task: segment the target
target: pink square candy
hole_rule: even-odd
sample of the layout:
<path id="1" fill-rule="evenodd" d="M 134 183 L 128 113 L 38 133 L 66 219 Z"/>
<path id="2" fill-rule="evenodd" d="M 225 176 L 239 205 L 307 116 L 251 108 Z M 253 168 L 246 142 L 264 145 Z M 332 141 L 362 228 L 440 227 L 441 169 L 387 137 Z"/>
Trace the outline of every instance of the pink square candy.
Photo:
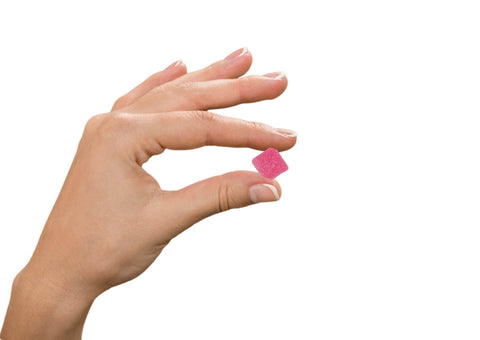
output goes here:
<path id="1" fill-rule="evenodd" d="M 275 148 L 269 148 L 259 155 L 254 158 L 252 162 L 255 167 L 260 174 L 264 177 L 271 179 L 273 179 L 282 173 L 288 170 L 288 166 L 283 159 L 280 154 Z"/>

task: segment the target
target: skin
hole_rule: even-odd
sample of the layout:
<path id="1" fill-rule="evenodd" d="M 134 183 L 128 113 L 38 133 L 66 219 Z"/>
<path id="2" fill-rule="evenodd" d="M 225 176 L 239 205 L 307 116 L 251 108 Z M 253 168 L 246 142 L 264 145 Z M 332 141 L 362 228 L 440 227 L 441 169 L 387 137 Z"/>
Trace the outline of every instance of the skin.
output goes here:
<path id="1" fill-rule="evenodd" d="M 163 191 L 158 182 L 141 167 L 152 156 L 161 154 L 165 149 L 182 150 L 211 145 L 231 147 L 246 147 L 262 150 L 273 147 L 281 151 L 291 148 L 296 143 L 296 135 L 289 130 L 273 128 L 267 125 L 213 114 L 207 110 L 276 98 L 287 88 L 287 79 L 282 73 L 273 73 L 262 76 L 243 76 L 251 66 L 253 56 L 245 49 L 240 49 L 225 58 L 199 71 L 188 73 L 183 62 L 177 62 L 152 76 L 116 101 L 111 112 L 94 116 L 87 123 L 75 157 L 62 189 L 47 221 L 31 259 L 14 280 L 10 302 L 0 337 L 4 340 L 29 339 L 81 339 L 82 331 L 91 303 L 104 291 L 135 278 L 149 267 L 172 238 L 204 218 L 226 210 L 279 199 L 270 188 L 274 187 L 279 195 L 281 191 L 278 183 L 253 172 L 237 171 L 204 180 L 177 191 Z"/>

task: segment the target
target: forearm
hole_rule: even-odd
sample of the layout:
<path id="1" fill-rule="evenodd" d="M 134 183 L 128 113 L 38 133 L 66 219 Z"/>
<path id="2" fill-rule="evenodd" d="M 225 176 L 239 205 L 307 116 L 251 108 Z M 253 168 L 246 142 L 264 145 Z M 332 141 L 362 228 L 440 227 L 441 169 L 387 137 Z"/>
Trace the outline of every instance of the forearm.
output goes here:
<path id="1" fill-rule="evenodd" d="M 0 336 L 1 340 L 32 339 L 40 340 L 49 339 L 61 340 L 66 339 L 72 340 L 81 339 L 83 327 L 90 307 L 93 302 L 93 298 L 88 298 L 76 291 L 49 281 L 42 273 L 33 273 L 28 269 L 24 269 L 17 275 L 12 286 L 11 297 L 4 323 Z"/>

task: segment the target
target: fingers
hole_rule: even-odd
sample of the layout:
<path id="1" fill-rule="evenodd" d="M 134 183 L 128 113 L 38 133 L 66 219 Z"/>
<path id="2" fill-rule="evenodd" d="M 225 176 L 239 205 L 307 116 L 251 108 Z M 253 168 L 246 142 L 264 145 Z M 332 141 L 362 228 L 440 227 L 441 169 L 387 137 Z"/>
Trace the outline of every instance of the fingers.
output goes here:
<path id="1" fill-rule="evenodd" d="M 166 111 L 207 110 L 229 107 L 243 103 L 249 103 L 276 98 L 284 92 L 288 84 L 286 76 L 282 73 L 271 73 L 263 76 L 249 76 L 238 79 L 220 79 L 202 82 L 174 84 L 170 83 L 155 89 L 135 102 L 130 106 L 123 109 L 127 112 L 144 113 Z"/>
<path id="2" fill-rule="evenodd" d="M 216 62 L 205 68 L 204 69 L 189 73 L 179 78 L 172 82 L 173 84 L 197 82 L 218 79 L 237 78 L 245 74 L 249 69 L 252 63 L 252 56 L 246 48 L 241 48 L 232 53 L 224 59 Z"/>
<path id="3" fill-rule="evenodd" d="M 126 118 L 120 116 L 116 119 L 124 120 L 123 128 L 120 128 L 124 135 L 128 130 L 128 142 L 129 148 L 135 155 L 135 159 L 140 165 L 147 161 L 151 156 L 159 153 L 166 149 L 191 149 L 209 145 L 232 147 L 247 147 L 262 150 L 272 147 L 281 151 L 286 150 L 294 146 L 296 142 L 296 134 L 292 131 L 284 129 L 276 129 L 268 125 L 219 115 L 204 111 L 193 111 L 191 112 L 171 112 L 154 114 L 134 115 L 124 114 Z M 130 120 L 129 116 L 136 116 Z"/>
<path id="4" fill-rule="evenodd" d="M 198 182 L 178 191 L 168 192 L 163 195 L 156 201 L 154 200 L 151 207 L 152 215 L 157 214 L 162 209 L 168 209 L 168 211 L 178 211 L 181 207 L 181 214 L 169 214 L 176 220 L 170 223 L 171 228 L 168 232 L 170 238 L 174 237 L 195 223 L 211 215 L 231 209 L 243 207 L 256 203 L 263 202 L 275 201 L 279 199 L 281 194 L 281 189 L 279 185 L 276 181 L 264 178 L 258 173 L 243 171 L 237 171 L 214 177 Z M 162 229 L 162 234 L 166 231 Z"/>
<path id="5" fill-rule="evenodd" d="M 167 111 L 205 110 L 228 107 L 242 103 L 246 103 L 275 98 L 283 92 L 287 85 L 287 78 L 282 73 L 272 73 L 262 76 L 252 76 L 236 79 L 248 71 L 252 62 L 252 57 L 248 49 L 242 48 L 232 53 L 224 59 L 217 62 L 201 70 L 186 74 L 186 66 L 180 62 L 176 62 L 163 71 L 152 76 L 125 95 L 118 99 L 111 111 L 119 111 L 135 113 L 145 113 Z"/>
<path id="6" fill-rule="evenodd" d="M 176 61 L 176 62 L 167 67 L 165 70 L 159 72 L 152 75 L 143 82 L 129 92 L 118 99 L 112 107 L 112 111 L 118 111 L 131 104 L 138 99 L 156 87 L 171 81 L 179 77 L 180 77 L 186 73 L 186 68 L 185 64 L 181 61 Z"/>

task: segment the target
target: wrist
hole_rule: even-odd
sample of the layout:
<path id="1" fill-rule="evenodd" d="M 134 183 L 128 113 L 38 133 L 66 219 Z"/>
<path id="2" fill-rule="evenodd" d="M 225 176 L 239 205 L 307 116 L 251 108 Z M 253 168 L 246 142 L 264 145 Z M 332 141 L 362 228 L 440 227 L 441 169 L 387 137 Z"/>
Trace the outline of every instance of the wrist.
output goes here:
<path id="1" fill-rule="evenodd" d="M 0 338 L 4 340 L 27 339 L 80 339 L 84 323 L 91 305 L 95 298 L 90 296 L 77 287 L 62 284 L 40 272 L 36 272 L 27 266 L 15 278 L 12 287 L 11 297 Z"/>

